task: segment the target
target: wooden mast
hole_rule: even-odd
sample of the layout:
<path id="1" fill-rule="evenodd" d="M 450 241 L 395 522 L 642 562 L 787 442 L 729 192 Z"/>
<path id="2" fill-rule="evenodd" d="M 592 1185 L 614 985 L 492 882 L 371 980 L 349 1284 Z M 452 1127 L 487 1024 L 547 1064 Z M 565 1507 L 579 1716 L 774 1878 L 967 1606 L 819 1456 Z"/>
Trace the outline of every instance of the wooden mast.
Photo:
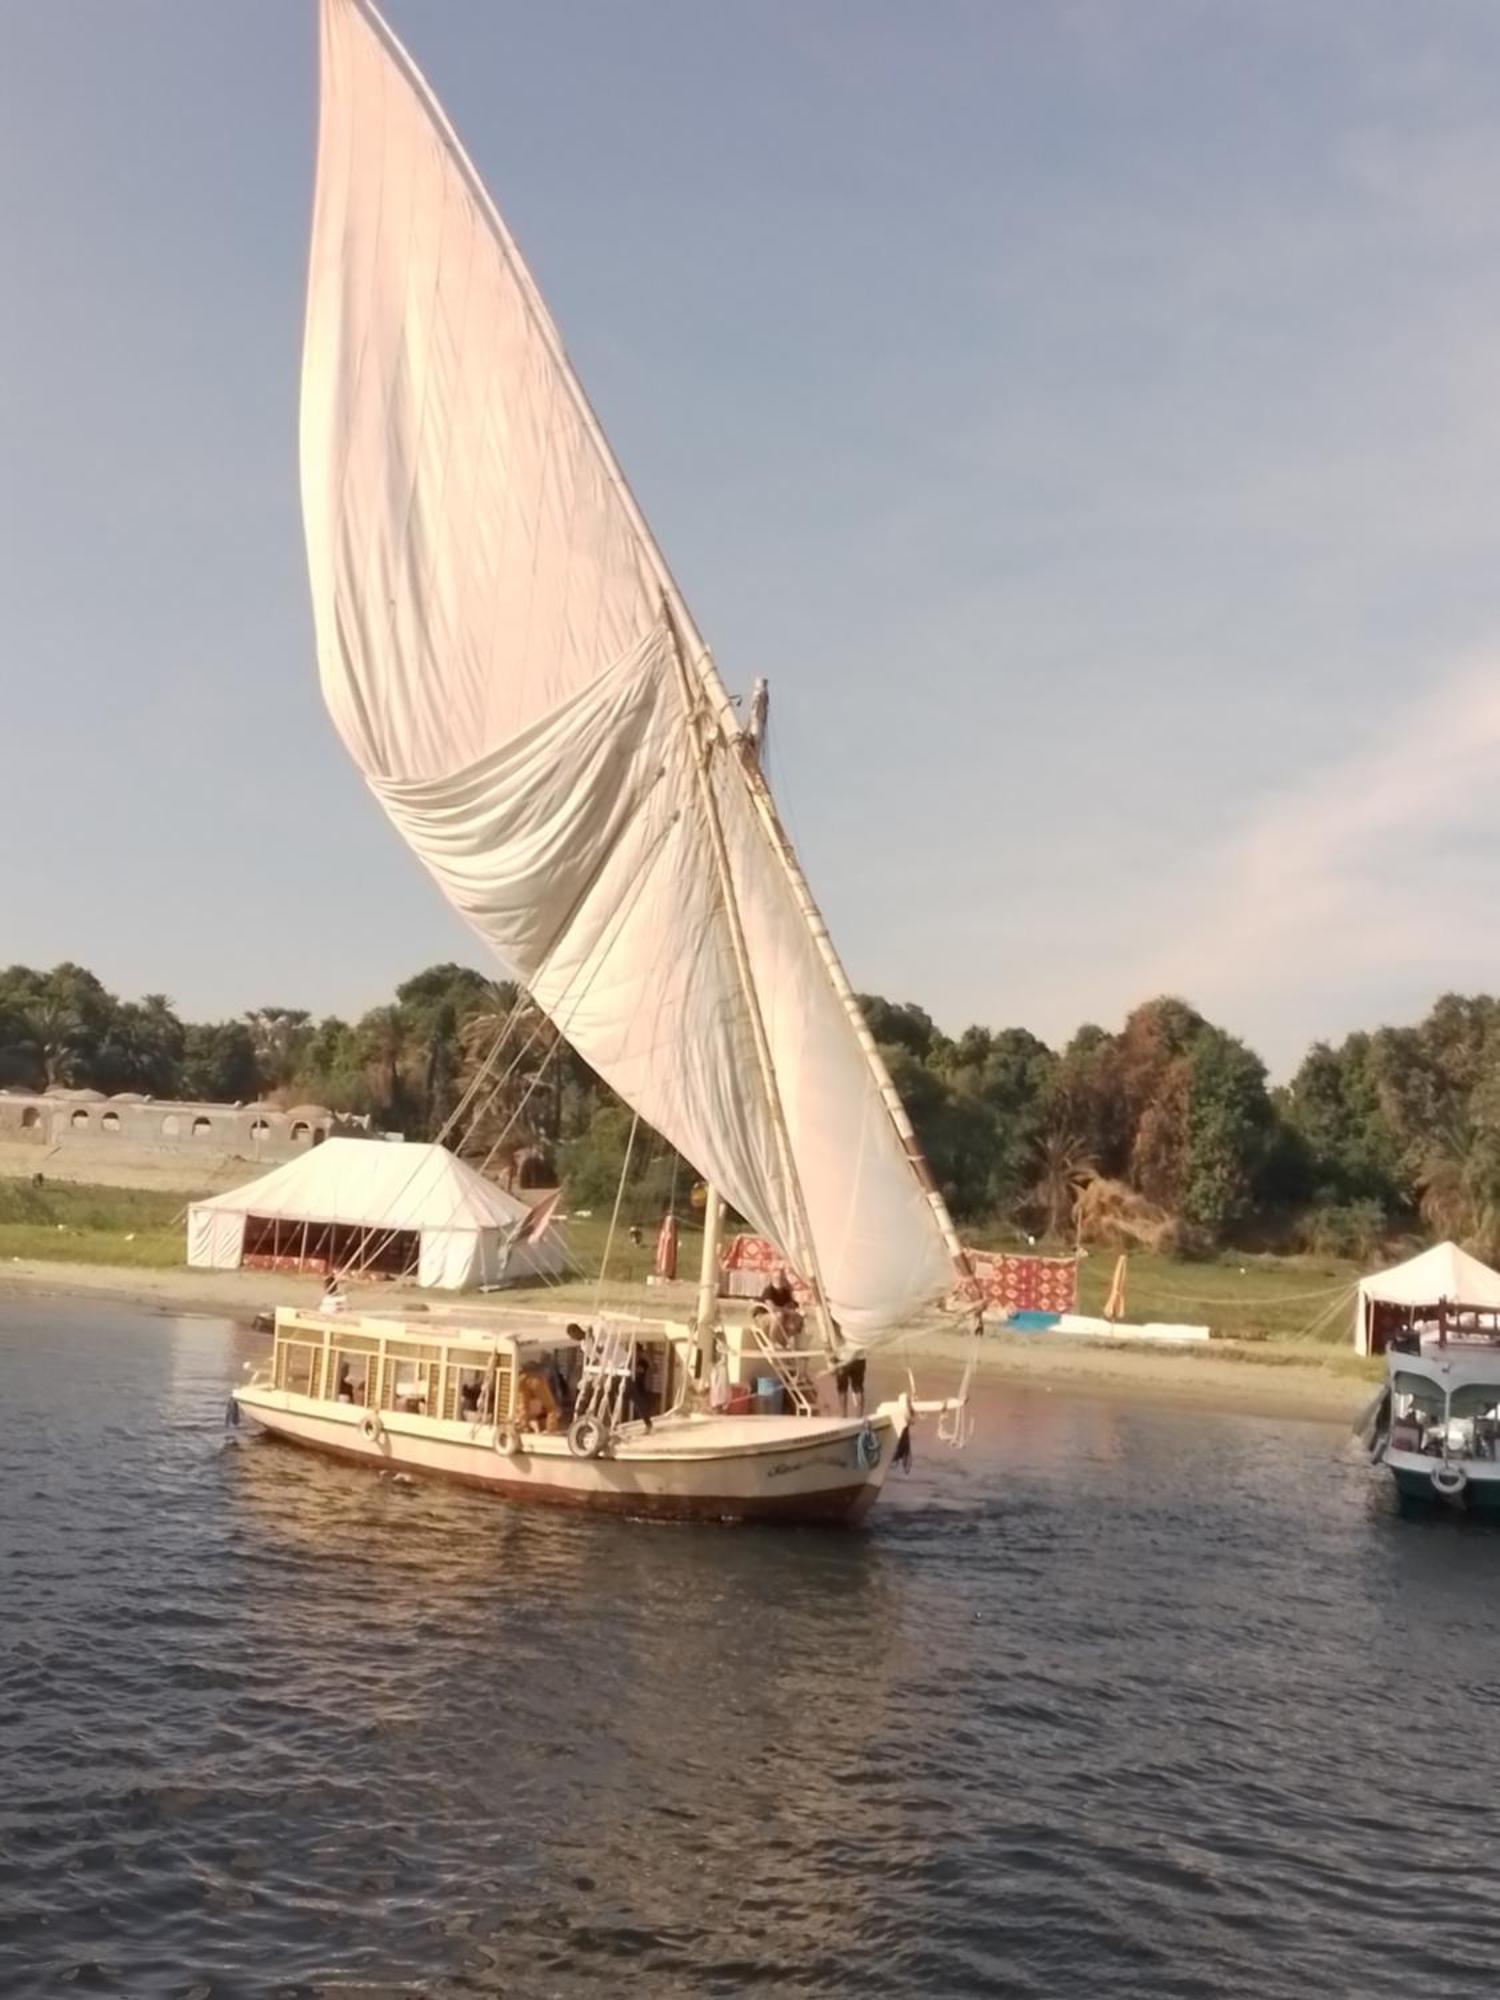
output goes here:
<path id="1" fill-rule="evenodd" d="M 672 605 L 664 598 L 663 608 L 684 703 L 684 722 L 691 734 L 694 769 L 713 855 L 723 911 L 761 1078 L 796 1244 L 795 1257 L 800 1271 L 813 1285 L 820 1327 L 831 1358 L 841 1346 L 831 1316 L 815 1242 L 807 1214 L 805 1197 L 792 1148 L 778 1079 L 746 941 L 711 768 L 716 746 L 726 757 L 730 748 L 710 716 L 705 718 L 701 696 L 696 700 Z"/>
<path id="2" fill-rule="evenodd" d="M 703 1222 L 702 1256 L 694 1326 L 695 1342 L 694 1380 L 700 1392 L 707 1394 L 714 1362 L 718 1311 L 718 1257 L 723 1211 L 722 1197 L 711 1183 L 707 1188 Z"/>

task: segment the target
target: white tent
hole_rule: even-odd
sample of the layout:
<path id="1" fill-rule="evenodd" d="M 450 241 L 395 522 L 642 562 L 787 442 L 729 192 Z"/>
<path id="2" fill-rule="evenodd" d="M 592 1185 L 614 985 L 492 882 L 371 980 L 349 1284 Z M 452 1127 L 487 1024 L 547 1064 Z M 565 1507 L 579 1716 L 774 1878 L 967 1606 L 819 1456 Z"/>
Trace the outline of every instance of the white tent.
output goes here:
<path id="1" fill-rule="evenodd" d="M 1355 1347 L 1364 1354 L 1375 1351 L 1376 1307 L 1383 1304 L 1399 1308 L 1407 1315 L 1435 1314 L 1440 1303 L 1500 1308 L 1500 1274 L 1453 1244 L 1445 1241 L 1399 1265 L 1361 1279 L 1357 1288 L 1353 1334 Z"/>
<path id="2" fill-rule="evenodd" d="M 200 1268 L 233 1269 L 245 1262 L 339 1264 L 349 1268 L 398 1268 L 414 1254 L 419 1285 L 456 1290 L 558 1275 L 565 1264 L 560 1234 L 549 1223 L 533 1241 L 515 1241 L 530 1213 L 525 1201 L 500 1189 L 441 1146 L 333 1137 L 295 1160 L 237 1189 L 194 1203 L 188 1210 L 188 1264 Z"/>

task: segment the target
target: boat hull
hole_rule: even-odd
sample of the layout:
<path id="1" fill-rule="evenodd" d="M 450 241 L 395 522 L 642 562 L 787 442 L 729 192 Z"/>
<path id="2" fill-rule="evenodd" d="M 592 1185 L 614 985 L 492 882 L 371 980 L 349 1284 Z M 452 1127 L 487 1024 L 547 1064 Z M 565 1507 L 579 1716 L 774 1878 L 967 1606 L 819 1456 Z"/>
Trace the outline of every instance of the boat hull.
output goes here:
<path id="1" fill-rule="evenodd" d="M 346 1406 L 338 1409 L 287 1392 L 251 1386 L 235 1395 L 237 1410 L 275 1438 L 383 1472 L 400 1472 L 465 1484 L 510 1500 L 664 1520 L 859 1523 L 875 1503 L 894 1453 L 897 1429 L 892 1414 L 878 1411 L 867 1423 L 825 1418 L 661 1419 L 650 1433 L 632 1432 L 615 1440 L 607 1456 L 578 1458 L 562 1436 L 522 1436 L 513 1452 L 496 1449 L 494 1429 L 383 1412 L 374 1439 L 360 1429 L 366 1412 Z"/>
<path id="2" fill-rule="evenodd" d="M 1387 1463 L 1402 1503 L 1452 1508 L 1479 1513 L 1500 1513 L 1500 1468 L 1487 1464 L 1481 1472 L 1470 1466 L 1461 1490 L 1457 1493 L 1440 1491 L 1433 1483 L 1431 1460 L 1425 1468 L 1419 1463 L 1394 1465 L 1388 1458 Z"/>

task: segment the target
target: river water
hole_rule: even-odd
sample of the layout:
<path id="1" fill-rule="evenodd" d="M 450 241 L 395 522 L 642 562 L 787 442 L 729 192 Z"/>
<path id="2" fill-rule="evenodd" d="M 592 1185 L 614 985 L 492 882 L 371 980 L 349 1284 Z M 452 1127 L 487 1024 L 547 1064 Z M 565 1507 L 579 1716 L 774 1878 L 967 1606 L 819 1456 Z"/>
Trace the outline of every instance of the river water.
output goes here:
<path id="1" fill-rule="evenodd" d="M 1021 1387 L 988 1391 L 968 1453 L 924 1452 L 861 1533 L 651 1527 L 528 1510 L 436 1486 L 407 1487 L 221 1428 L 227 1389 L 263 1341 L 218 1321 L 0 1299 L 0 1993 L 231 1996 L 943 1995 L 1490 1996 L 1499 1988 L 1500 1536 L 1450 1520 L 1404 1520 L 1334 1426 L 1192 1413 Z"/>

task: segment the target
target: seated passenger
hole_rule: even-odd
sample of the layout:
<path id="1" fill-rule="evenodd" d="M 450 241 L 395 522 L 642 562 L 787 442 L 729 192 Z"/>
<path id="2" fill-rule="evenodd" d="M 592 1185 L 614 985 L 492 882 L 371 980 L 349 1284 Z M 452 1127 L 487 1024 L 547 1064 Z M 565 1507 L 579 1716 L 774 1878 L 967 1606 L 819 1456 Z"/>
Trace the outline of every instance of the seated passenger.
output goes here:
<path id="1" fill-rule="evenodd" d="M 564 1428 L 563 1414 L 546 1374 L 539 1367 L 527 1366 L 517 1380 L 517 1422 L 520 1429 L 555 1434 Z"/>

